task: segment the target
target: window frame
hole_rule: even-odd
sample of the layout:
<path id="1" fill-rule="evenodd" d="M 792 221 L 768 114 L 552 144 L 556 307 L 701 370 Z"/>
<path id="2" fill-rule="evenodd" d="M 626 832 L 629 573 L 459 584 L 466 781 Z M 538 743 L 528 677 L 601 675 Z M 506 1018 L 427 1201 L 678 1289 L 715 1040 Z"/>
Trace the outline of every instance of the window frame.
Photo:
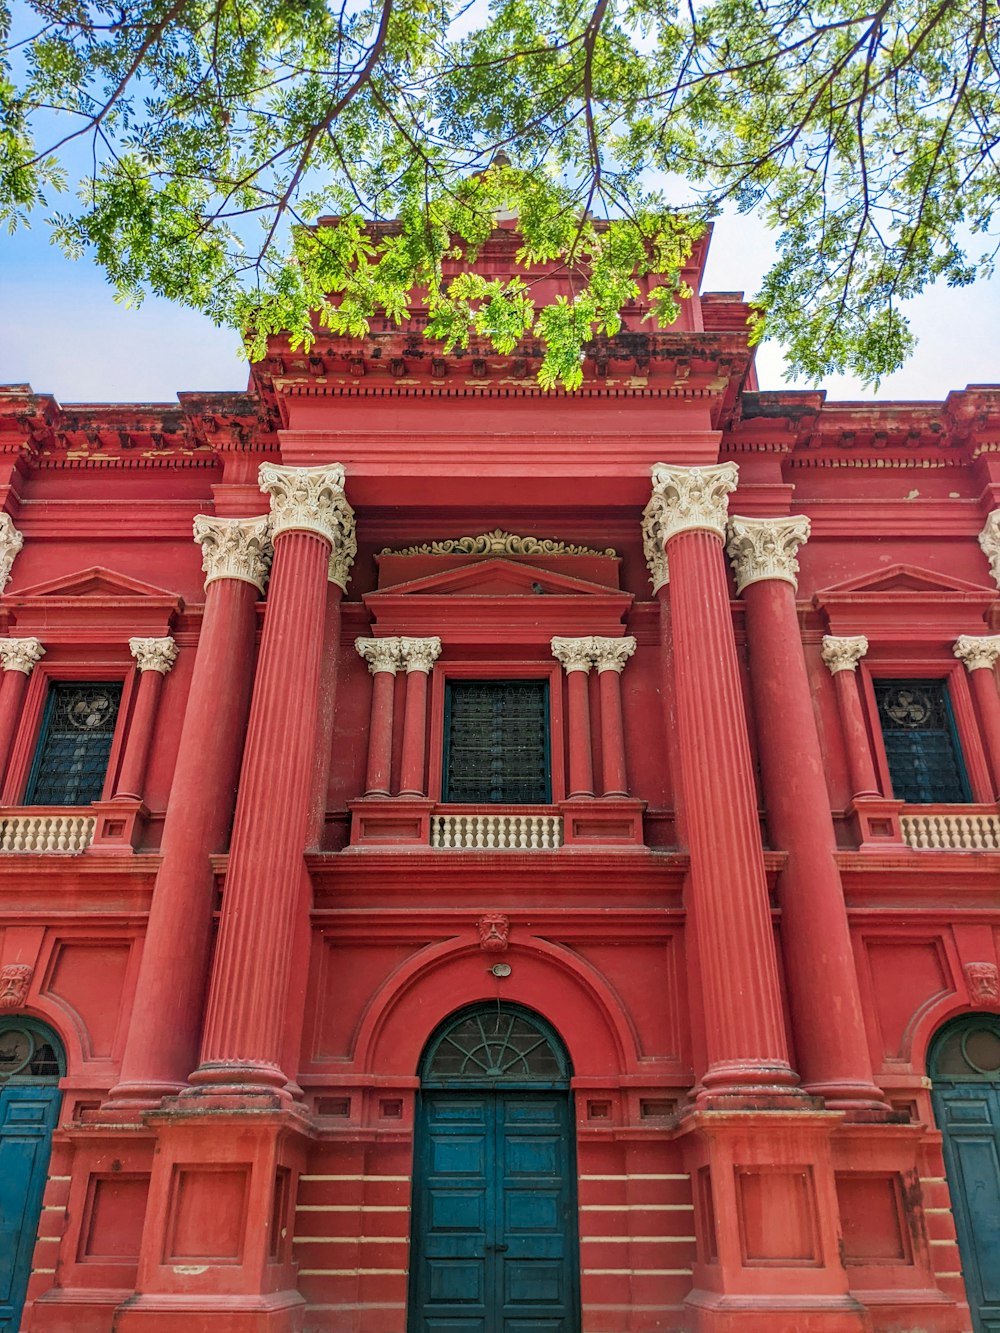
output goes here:
<path id="1" fill-rule="evenodd" d="M 978 720 L 968 683 L 966 667 L 956 660 L 952 663 L 921 659 L 904 660 L 897 657 L 882 660 L 865 657 L 860 664 L 861 688 L 867 714 L 877 777 L 887 799 L 895 799 L 874 688 L 874 680 L 906 679 L 944 681 L 959 749 L 958 759 L 964 768 L 970 790 L 970 804 L 994 804 L 993 790 Z M 931 804 L 955 804 L 950 802 L 932 802 Z"/>
<path id="2" fill-rule="evenodd" d="M 445 705 L 448 682 L 454 680 L 492 682 L 526 680 L 548 680 L 548 738 L 550 773 L 550 805 L 555 805 L 566 799 L 565 765 L 563 755 L 564 733 L 561 679 L 562 667 L 554 659 L 550 662 L 510 661 L 461 661 L 436 664 L 431 676 L 430 722 L 428 735 L 429 757 L 428 789 L 429 797 L 438 804 L 444 804 L 445 738 Z M 495 810 L 506 808 L 508 803 L 481 806 Z M 448 802 L 454 805 L 468 805 L 464 802 Z"/>

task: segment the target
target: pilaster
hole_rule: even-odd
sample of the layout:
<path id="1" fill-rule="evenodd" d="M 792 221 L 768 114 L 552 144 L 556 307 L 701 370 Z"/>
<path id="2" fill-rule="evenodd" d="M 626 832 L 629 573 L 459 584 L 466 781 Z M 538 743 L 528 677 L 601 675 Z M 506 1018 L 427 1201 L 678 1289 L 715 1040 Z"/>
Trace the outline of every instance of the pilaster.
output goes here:
<path id="1" fill-rule="evenodd" d="M 551 650 L 566 672 L 568 703 L 569 799 L 594 795 L 591 721 L 588 677 L 593 663 L 593 641 L 591 637 L 576 638 L 554 637 L 551 641 Z"/>
<path id="2" fill-rule="evenodd" d="M 0 663 L 2 667 L 2 683 L 0 687 L 0 780 L 5 774 L 12 745 L 20 720 L 29 676 L 37 663 L 46 652 L 38 638 L 29 638 L 0 640 Z"/>
<path id="3" fill-rule="evenodd" d="M 986 746 L 994 797 L 1000 798 L 1000 698 L 998 694 L 995 667 L 1000 654 L 1000 635 L 986 636 L 961 635 L 954 644 L 953 653 L 967 668 Z"/>
<path id="4" fill-rule="evenodd" d="M 434 664 L 441 652 L 441 641 L 437 636 L 425 638 L 399 638 L 400 656 L 406 672 L 406 690 L 402 748 L 400 796 L 422 797 L 426 794 L 425 771 L 427 728 L 427 696 L 428 680 Z"/>

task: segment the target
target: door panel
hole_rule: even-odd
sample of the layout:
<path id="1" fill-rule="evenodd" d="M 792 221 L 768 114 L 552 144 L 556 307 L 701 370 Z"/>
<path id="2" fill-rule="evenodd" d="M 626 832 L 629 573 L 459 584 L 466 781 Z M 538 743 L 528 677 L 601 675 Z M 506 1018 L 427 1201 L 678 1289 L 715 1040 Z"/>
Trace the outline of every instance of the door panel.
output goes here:
<path id="1" fill-rule="evenodd" d="M 60 1095 L 57 1088 L 27 1086 L 9 1086 L 0 1091 L 0 1333 L 16 1333 L 31 1264 L 50 1152 L 52 1131 L 57 1117 Z"/>
<path id="2" fill-rule="evenodd" d="M 425 1092 L 418 1128 L 412 1257 L 410 1333 L 573 1333 L 576 1327 L 577 1281 L 570 1103 L 567 1093 L 493 1092 L 457 1093 Z"/>

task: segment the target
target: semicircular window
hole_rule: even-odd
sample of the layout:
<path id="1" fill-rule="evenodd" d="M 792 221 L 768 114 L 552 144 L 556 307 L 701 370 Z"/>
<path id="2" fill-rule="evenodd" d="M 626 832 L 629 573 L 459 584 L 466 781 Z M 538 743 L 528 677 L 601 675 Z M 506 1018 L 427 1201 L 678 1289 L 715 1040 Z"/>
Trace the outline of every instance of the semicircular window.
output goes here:
<path id="1" fill-rule="evenodd" d="M 555 1035 L 534 1015 L 527 1011 L 508 1006 L 481 1006 L 453 1017 L 431 1042 L 424 1060 L 422 1083 L 446 1085 L 462 1084 L 482 1086 L 486 1085 L 535 1083 L 550 1086 L 567 1082 L 569 1074 L 568 1060 Z"/>
<path id="2" fill-rule="evenodd" d="M 7 1083 L 57 1082 L 64 1071 L 64 1064 L 57 1050 L 55 1038 L 40 1024 L 30 1020 L 10 1020 L 0 1025 L 0 1086 Z"/>
<path id="3" fill-rule="evenodd" d="M 1000 1020 L 990 1015 L 977 1014 L 964 1017 L 944 1030 L 939 1035 L 934 1045 L 930 1063 L 933 1078 L 944 1081 L 966 1079 L 980 1081 L 1000 1081 Z"/>

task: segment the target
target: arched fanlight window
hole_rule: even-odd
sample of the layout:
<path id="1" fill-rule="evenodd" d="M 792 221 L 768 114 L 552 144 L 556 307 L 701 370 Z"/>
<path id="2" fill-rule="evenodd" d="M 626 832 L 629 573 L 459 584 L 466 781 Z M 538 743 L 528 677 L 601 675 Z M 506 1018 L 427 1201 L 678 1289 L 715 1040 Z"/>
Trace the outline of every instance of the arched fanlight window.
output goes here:
<path id="1" fill-rule="evenodd" d="M 544 1020 L 519 1006 L 493 1002 L 476 1006 L 451 1016 L 431 1039 L 422 1061 L 421 1078 L 423 1086 L 438 1087 L 474 1086 L 479 1087 L 528 1085 L 551 1088 L 567 1085 L 571 1072 L 567 1055 L 559 1039 Z"/>
<path id="2" fill-rule="evenodd" d="M 929 1059 L 929 1067 L 932 1079 L 940 1081 L 1000 1081 L 1000 1017 L 984 1014 L 967 1015 L 946 1026 L 935 1038 Z"/>
<path id="3" fill-rule="evenodd" d="M 0 1020 L 0 1088 L 8 1084 L 56 1083 L 65 1072 L 65 1058 L 59 1040 L 49 1028 L 33 1019 L 19 1016 Z"/>

